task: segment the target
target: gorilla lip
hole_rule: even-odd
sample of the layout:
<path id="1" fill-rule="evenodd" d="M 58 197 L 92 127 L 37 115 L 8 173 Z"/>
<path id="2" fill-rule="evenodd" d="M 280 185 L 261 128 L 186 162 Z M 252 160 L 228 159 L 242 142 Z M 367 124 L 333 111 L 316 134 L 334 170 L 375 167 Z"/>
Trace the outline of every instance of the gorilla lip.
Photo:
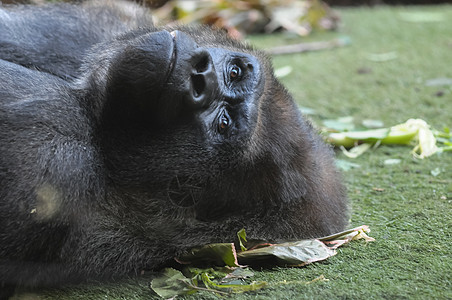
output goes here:
<path id="1" fill-rule="evenodd" d="M 177 50 L 176 43 L 177 30 L 174 30 L 170 32 L 171 37 L 172 35 L 173 46 L 172 57 L 171 55 L 170 64 L 168 70 L 168 75 L 169 77 L 172 73 L 175 65 L 176 59 L 176 54 Z"/>

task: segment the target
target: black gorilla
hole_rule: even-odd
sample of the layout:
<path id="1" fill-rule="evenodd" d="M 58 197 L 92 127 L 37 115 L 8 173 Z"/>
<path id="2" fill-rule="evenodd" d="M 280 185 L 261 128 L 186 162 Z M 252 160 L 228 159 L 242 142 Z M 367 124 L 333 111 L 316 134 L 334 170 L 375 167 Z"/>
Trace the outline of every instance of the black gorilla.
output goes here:
<path id="1" fill-rule="evenodd" d="M 160 267 L 187 249 L 200 244 L 233 240 L 237 231 L 245 227 L 249 237 L 276 241 L 326 235 L 344 229 L 347 223 L 347 207 L 344 189 L 334 165 L 332 152 L 315 133 L 311 126 L 300 114 L 291 97 L 274 77 L 268 58 L 262 53 L 227 37 L 223 33 L 202 27 L 156 28 L 152 26 L 147 11 L 135 5 L 116 1 L 109 3 L 86 3 L 82 6 L 60 5 L 42 7 L 4 7 L 0 12 L 0 284 L 46 285 L 91 278 L 114 277 Z"/>

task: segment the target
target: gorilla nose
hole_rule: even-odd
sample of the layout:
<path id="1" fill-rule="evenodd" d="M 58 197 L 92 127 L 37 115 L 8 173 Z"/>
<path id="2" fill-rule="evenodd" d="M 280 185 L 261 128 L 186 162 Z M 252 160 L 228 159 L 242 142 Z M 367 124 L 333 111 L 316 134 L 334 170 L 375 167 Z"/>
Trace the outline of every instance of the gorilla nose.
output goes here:
<path id="1" fill-rule="evenodd" d="M 184 101 L 187 105 L 193 108 L 202 108 L 208 106 L 214 98 L 214 93 L 218 84 L 216 72 L 213 63 L 212 57 L 206 49 L 199 46 L 191 36 L 181 31 L 176 30 L 169 33 L 173 38 L 176 48 L 176 61 L 172 79 L 178 87 L 179 92 L 183 95 Z"/>
<path id="2" fill-rule="evenodd" d="M 193 105 L 200 108 L 209 105 L 214 97 L 214 92 L 217 85 L 217 78 L 216 74 L 210 54 L 206 50 L 199 48 L 194 51 L 191 62 L 191 72 L 189 88 L 189 92 L 188 101 Z"/>

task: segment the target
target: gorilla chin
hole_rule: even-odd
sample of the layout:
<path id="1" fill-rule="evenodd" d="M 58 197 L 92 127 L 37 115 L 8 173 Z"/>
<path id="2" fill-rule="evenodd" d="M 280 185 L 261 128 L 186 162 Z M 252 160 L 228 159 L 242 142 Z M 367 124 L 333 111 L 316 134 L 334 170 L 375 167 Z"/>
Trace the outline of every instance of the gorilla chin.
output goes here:
<path id="1" fill-rule="evenodd" d="M 228 37 L 223 32 L 200 26 L 156 27 L 152 24 L 147 10 L 131 2 L 113 1 L 88 1 L 79 5 L 65 4 L 38 6 L 0 6 L 0 182 L 0 287 L 17 285 L 44 286 L 98 279 L 109 279 L 161 268 L 192 247 L 208 243 L 234 241 L 237 231 L 245 227 L 249 238 L 275 242 L 328 235 L 347 227 L 348 208 L 344 185 L 334 165 L 334 154 L 299 111 L 292 97 L 274 76 L 270 60 L 265 53 Z"/>

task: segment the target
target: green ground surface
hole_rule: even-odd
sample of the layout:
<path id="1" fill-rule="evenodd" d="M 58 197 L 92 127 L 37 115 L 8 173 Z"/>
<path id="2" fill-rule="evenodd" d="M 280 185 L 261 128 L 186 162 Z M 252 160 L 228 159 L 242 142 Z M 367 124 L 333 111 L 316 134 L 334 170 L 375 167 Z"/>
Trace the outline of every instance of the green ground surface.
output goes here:
<path id="1" fill-rule="evenodd" d="M 307 285 L 298 283 L 273 286 L 256 292 L 230 296 L 235 299 L 452 299 L 452 265 L 450 252 L 452 193 L 452 152 L 420 160 L 412 159 L 409 146 L 383 146 L 352 160 L 338 153 L 338 158 L 353 161 L 361 166 L 343 173 L 352 207 L 351 226 L 369 225 L 376 241 L 372 243 L 358 241 L 339 249 L 338 254 L 324 262 L 310 265 L 304 268 L 277 269 L 257 271 L 254 279 L 274 283 L 284 281 L 310 281 L 322 275 L 329 281 L 317 281 Z M 274 64 L 276 68 L 291 65 L 293 72 L 282 79 L 301 106 L 313 108 L 318 114 L 310 116 L 316 124 L 321 124 L 321 119 L 353 116 L 358 122 L 363 119 L 380 119 L 388 126 L 403 122 L 410 118 L 422 118 L 438 129 L 452 125 L 452 85 L 425 85 L 428 80 L 438 78 L 452 78 L 452 6 L 431 7 L 391 7 L 339 9 L 344 24 L 337 33 L 317 33 L 304 40 L 323 40 L 345 35 L 353 41 L 350 46 L 333 50 L 275 57 Z M 17 298 L 31 296 L 45 299 L 148 299 L 153 297 L 147 279 L 119 284 L 97 285 L 52 291 L 41 291 L 37 294 L 23 294 Z M 260 47 L 300 42 L 285 35 L 252 37 L 252 42 Z M 216 299 L 221 297 L 208 292 L 200 292 L 185 299 Z M 390 158 L 402 159 L 400 164 L 387 166 L 384 161 Z M 386 61 L 372 61 L 376 54 L 384 54 L 377 57 Z"/>

